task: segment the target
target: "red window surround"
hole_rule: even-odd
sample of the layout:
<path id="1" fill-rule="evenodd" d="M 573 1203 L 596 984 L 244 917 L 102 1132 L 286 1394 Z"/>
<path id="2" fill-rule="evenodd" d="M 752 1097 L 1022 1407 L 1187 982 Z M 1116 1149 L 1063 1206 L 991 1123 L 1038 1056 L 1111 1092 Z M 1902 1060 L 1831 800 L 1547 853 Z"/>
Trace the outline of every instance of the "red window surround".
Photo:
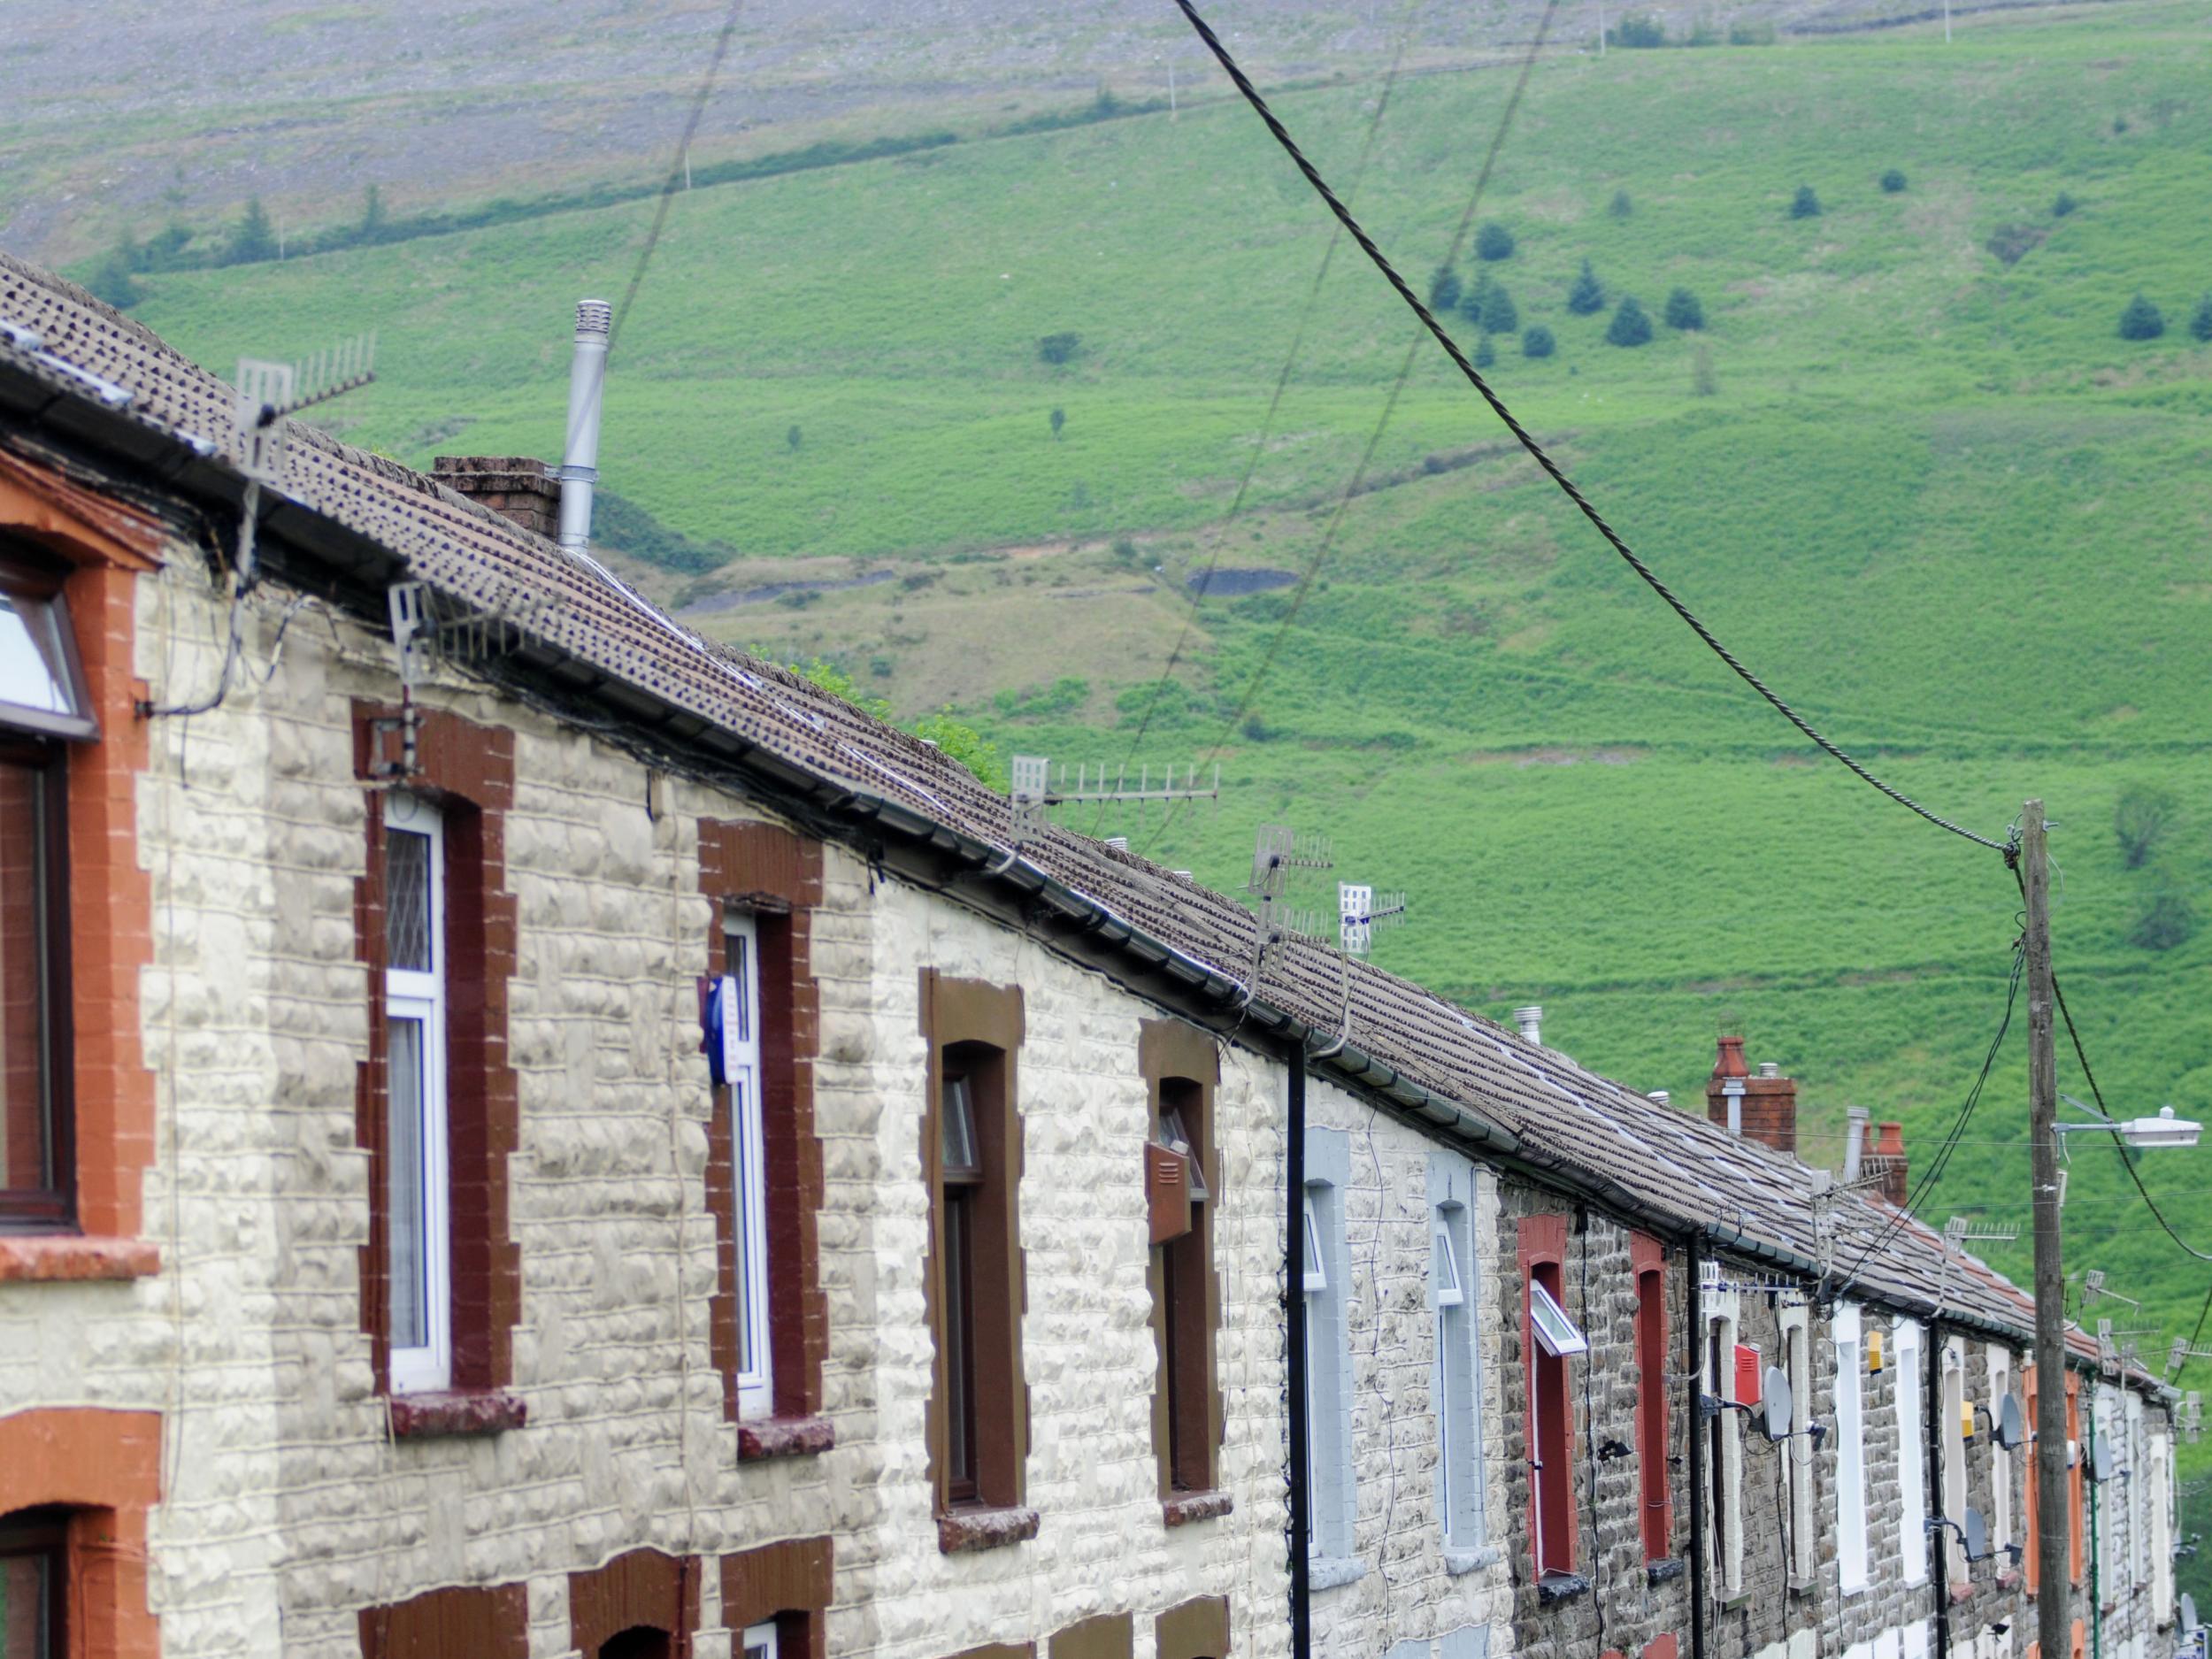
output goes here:
<path id="1" fill-rule="evenodd" d="M 772 1620 L 776 1625 L 780 1659 L 826 1659 L 826 1614 L 833 1594 L 833 1540 L 826 1536 L 778 1542 L 719 1558 L 724 1624 L 734 1633 Z"/>
<path id="2" fill-rule="evenodd" d="M 1637 1445 L 1642 1544 L 1647 1561 L 1659 1561 L 1670 1555 L 1671 1510 L 1668 1463 L 1669 1393 L 1666 1386 L 1668 1346 L 1663 1249 L 1656 1240 L 1638 1233 L 1631 1237 L 1631 1258 L 1637 1294 L 1635 1340 L 1638 1371 Z"/>
<path id="3" fill-rule="evenodd" d="M 633 1640 L 615 1651 L 659 1652 L 676 1659 L 689 1653 L 699 1615 L 700 1563 L 696 1557 L 676 1558 L 650 1548 L 640 1548 L 618 1556 L 596 1570 L 569 1574 L 571 1644 L 588 1658 L 598 1655 L 619 1637 L 629 1635 Z M 654 1632 L 665 1639 L 664 1644 L 652 1645 L 635 1641 L 638 1632 Z"/>
<path id="4" fill-rule="evenodd" d="M 432 1591 L 399 1603 L 361 1609 L 358 1618 L 362 1659 L 441 1659 L 443 1655 L 469 1655 L 474 1659 L 526 1659 L 529 1646 L 526 1586 L 518 1583 L 492 1586 L 457 1586 Z"/>
<path id="5" fill-rule="evenodd" d="M 126 1279 L 158 1271 L 158 1247 L 140 1238 L 142 1173 L 154 1156 L 154 1086 L 140 1041 L 139 977 L 151 960 L 152 878 L 138 864 L 137 782 L 150 767 L 149 727 L 137 710 L 151 692 L 134 674 L 134 601 L 140 575 L 158 569 L 168 535 L 158 521 L 19 457 L 0 453 L 0 529 L 65 564 L 63 587 L 98 737 L 69 746 L 66 787 L 69 981 L 67 1081 L 72 1107 L 69 1177 L 74 1214 L 69 1225 L 0 1238 L 0 1280 Z"/>
<path id="6" fill-rule="evenodd" d="M 149 1609 L 146 1580 L 148 1512 L 159 1498 L 161 1421 L 159 1413 L 66 1408 L 25 1410 L 0 1418 L 0 1530 L 22 1510 L 58 1515 L 62 1531 L 61 1561 L 69 1654 L 109 1655 L 115 1659 L 156 1659 L 160 1648 L 158 1623 Z"/>
<path id="7" fill-rule="evenodd" d="M 1523 1340 L 1526 1366 L 1533 1556 L 1537 1575 L 1574 1571 L 1576 1535 L 1573 1489 L 1571 1401 L 1566 1360 L 1546 1353 L 1536 1337 L 1525 1291 Z M 1523 1218 L 1518 1225 L 1518 1261 L 1524 1285 L 1540 1284 L 1565 1308 L 1563 1270 L 1568 1224 L 1564 1216 L 1539 1216 Z"/>
<path id="8" fill-rule="evenodd" d="M 447 1047 L 452 1299 L 452 1390 L 449 1395 L 399 1395 L 392 1402 L 396 1433 L 479 1432 L 518 1425 L 526 1415 L 520 1402 L 503 1394 L 511 1381 L 512 1329 L 520 1317 L 520 1251 L 509 1234 L 508 1162 L 519 1142 L 519 1106 L 517 1077 L 508 1063 L 508 996 L 518 950 L 516 900 L 504 890 L 503 820 L 514 795 L 514 734 L 438 710 L 421 710 L 418 770 L 407 787 L 436 802 L 444 816 L 446 852 Z M 388 1391 L 388 1179 L 385 1151 L 388 1078 L 385 1048 L 382 794 L 365 793 L 367 863 L 356 888 L 357 949 L 367 970 L 369 1055 L 357 1074 L 357 1139 L 369 1156 L 369 1239 L 360 1256 L 361 1322 L 371 1340 L 378 1388 Z M 356 776 L 368 780 L 392 745 L 372 724 L 398 710 L 357 702 L 354 710 Z"/>
<path id="9" fill-rule="evenodd" d="M 719 975 L 726 967 L 725 909 L 746 909 L 756 916 L 760 958 L 762 1095 L 773 1417 L 739 1427 L 741 1459 L 828 1449 L 833 1433 L 822 1411 L 822 1374 L 828 1339 L 827 1302 L 818 1281 L 818 1217 L 824 1197 L 823 1153 L 815 1132 L 813 1085 L 819 1036 L 819 997 L 810 963 L 812 914 L 823 899 L 823 856 L 821 844 L 770 823 L 702 821 L 699 826 L 699 890 L 718 906 L 708 933 L 710 974 Z M 712 1358 L 722 1377 L 726 1418 L 738 1419 L 739 1333 L 730 1243 L 735 1222 L 733 1128 L 726 1098 L 718 1100 L 709 1129 L 708 1202 L 717 1228 L 718 1277 L 709 1311 Z"/>

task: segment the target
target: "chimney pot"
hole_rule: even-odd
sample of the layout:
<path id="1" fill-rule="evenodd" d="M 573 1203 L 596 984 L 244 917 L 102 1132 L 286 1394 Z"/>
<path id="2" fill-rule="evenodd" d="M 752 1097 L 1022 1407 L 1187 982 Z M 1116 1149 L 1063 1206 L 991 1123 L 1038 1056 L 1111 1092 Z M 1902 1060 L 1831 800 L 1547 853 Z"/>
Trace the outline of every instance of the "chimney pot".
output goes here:
<path id="1" fill-rule="evenodd" d="M 567 425 L 560 477 L 564 485 L 558 535 L 563 549 L 580 554 L 587 553 L 589 546 L 606 358 L 611 341 L 611 307 L 605 300 L 584 300 L 577 307 Z"/>
<path id="2" fill-rule="evenodd" d="M 1782 1075 L 1778 1064 L 1769 1062 L 1760 1064 L 1757 1074 L 1760 1079 L 1770 1080 L 1779 1079 Z"/>
<path id="3" fill-rule="evenodd" d="M 1795 1080 L 1783 1076 L 1778 1064 L 1762 1063 L 1755 1078 L 1744 1060 L 1742 1037 L 1718 1037 L 1716 1065 L 1707 1087 L 1709 1119 L 1786 1154 L 1795 1155 Z"/>
<path id="4" fill-rule="evenodd" d="M 1513 1015 L 1521 1036 L 1532 1043 L 1541 1045 L 1540 1029 L 1542 1011 L 1541 1005 L 1531 1005 L 1514 1010 Z"/>
<path id="5" fill-rule="evenodd" d="M 1847 1108 L 1847 1136 L 1842 1179 L 1846 1185 L 1855 1183 L 1860 1178 L 1863 1156 L 1866 1148 L 1865 1135 L 1870 1116 L 1868 1109 L 1859 1106 Z"/>
<path id="6" fill-rule="evenodd" d="M 1655 1103 L 1663 1107 L 1671 1107 L 1671 1092 L 1663 1089 L 1650 1092 L 1648 1098 Z"/>
<path id="7" fill-rule="evenodd" d="M 1879 1175 L 1881 1194 L 1887 1202 L 1901 1209 L 1906 1205 L 1909 1194 L 1909 1168 L 1903 1140 L 1901 1122 L 1890 1121 L 1880 1124 L 1871 1162 L 1872 1171 Z"/>

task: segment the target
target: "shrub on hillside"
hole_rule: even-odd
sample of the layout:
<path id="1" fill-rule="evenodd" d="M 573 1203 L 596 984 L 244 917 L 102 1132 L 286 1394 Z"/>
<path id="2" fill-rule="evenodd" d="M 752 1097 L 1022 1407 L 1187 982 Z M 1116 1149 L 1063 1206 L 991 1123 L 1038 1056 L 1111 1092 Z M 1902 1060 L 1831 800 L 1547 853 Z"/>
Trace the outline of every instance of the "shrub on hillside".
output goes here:
<path id="1" fill-rule="evenodd" d="M 250 198 L 240 223 L 232 232 L 226 252 L 226 263 L 235 264 L 270 260 L 277 257 L 277 242 L 271 219 L 257 197 Z"/>
<path id="2" fill-rule="evenodd" d="M 1568 296 L 1567 303 L 1570 311 L 1578 315 L 1591 315 L 1603 309 L 1605 303 L 1604 292 L 1590 262 L 1586 257 L 1582 263 L 1580 272 Z"/>
<path id="3" fill-rule="evenodd" d="M 2052 218 L 2063 218 L 2072 214 L 2078 204 L 2075 199 L 2068 192 L 2062 190 L 2055 199 L 2051 210 Z"/>
<path id="4" fill-rule="evenodd" d="M 1071 332 L 1062 332 L 1041 337 L 1036 344 L 1039 359 L 1048 365 L 1059 366 L 1069 364 L 1080 351 L 1080 335 Z"/>
<path id="5" fill-rule="evenodd" d="M 1060 438 L 1064 426 L 1066 419 L 1064 408 L 1056 406 L 1051 409 L 1048 419 L 1051 431 L 1056 441 Z"/>
<path id="6" fill-rule="evenodd" d="M 1893 194 L 1903 193 L 1908 188 L 1907 177 L 1901 169 L 1892 168 L 1883 173 L 1879 180 L 1880 188 L 1885 193 Z"/>
<path id="7" fill-rule="evenodd" d="M 2159 951 L 2170 950 L 2187 941 L 2195 933 L 2198 918 L 2193 904 L 2183 891 L 2163 885 L 2149 897 L 2129 935 L 2130 942 L 2142 949 Z"/>
<path id="8" fill-rule="evenodd" d="M 2047 237 L 2049 232 L 2043 227 L 2027 224 L 2007 224 L 1997 227 L 1985 243 L 1986 250 L 2009 268 Z"/>
<path id="9" fill-rule="evenodd" d="M 1479 339 L 1471 358 L 1474 366 L 1479 370 L 1493 367 L 1497 360 L 1490 335 L 1485 334 Z"/>
<path id="10" fill-rule="evenodd" d="M 787 449 L 795 453 L 802 448 L 803 435 L 801 426 L 795 423 L 788 427 L 786 434 Z"/>
<path id="11" fill-rule="evenodd" d="M 1669 294 L 1664 311 L 1664 319 L 1669 326 L 1680 331 L 1701 331 L 1705 324 L 1701 301 L 1686 288 L 1677 287 Z"/>
<path id="12" fill-rule="evenodd" d="M 2212 292 L 2201 297 L 2193 311 L 2189 325 L 2189 332 L 2193 339 L 2201 343 L 2212 343 Z"/>
<path id="13" fill-rule="evenodd" d="M 1624 188 L 1617 188 L 1608 209 L 1613 218 L 1624 219 L 1632 214 L 1632 203 L 1628 192 Z"/>
<path id="14" fill-rule="evenodd" d="M 1509 258 L 1515 251 L 1516 244 L 1513 235 L 1506 227 L 1497 221 L 1486 221 L 1478 230 L 1475 246 L 1478 257 L 1486 262 L 1495 262 Z"/>
<path id="15" fill-rule="evenodd" d="M 380 240 L 387 222 L 379 186 L 372 182 L 365 188 L 363 212 L 357 234 L 363 242 L 373 242 Z"/>
<path id="16" fill-rule="evenodd" d="M 1663 22 L 1657 15 L 1624 16 L 1616 27 L 1607 31 L 1607 40 L 1610 45 L 1640 49 L 1663 48 L 1667 42 Z"/>
<path id="17" fill-rule="evenodd" d="M 1504 285 L 1493 283 L 1486 290 L 1479 322 L 1485 334 L 1509 334 L 1518 332 L 1519 324 L 1517 308 Z"/>
<path id="18" fill-rule="evenodd" d="M 1808 184 L 1801 184 L 1796 188 L 1790 209 L 1790 218 L 1803 219 L 1821 216 L 1823 211 L 1814 188 Z"/>
<path id="19" fill-rule="evenodd" d="M 1632 296 L 1623 299 L 1616 311 L 1605 337 L 1608 343 L 1620 347 L 1637 347 L 1649 342 L 1653 336 L 1653 328 L 1648 316 Z"/>
<path id="20" fill-rule="evenodd" d="M 85 288 L 97 299 L 119 311 L 127 310 L 143 298 L 142 290 L 134 279 L 131 264 L 121 250 L 109 257 L 88 278 Z"/>
<path id="21" fill-rule="evenodd" d="M 2120 337 L 2130 342 L 2143 342 L 2159 338 L 2164 333 L 2165 326 L 2162 312 L 2139 291 L 2120 315 L 2118 328 Z"/>
<path id="22" fill-rule="evenodd" d="M 1717 395 L 1717 386 L 1709 346 L 1701 339 L 1694 347 L 1693 365 L 1693 390 L 1696 396 L 1711 396 Z"/>
<path id="23" fill-rule="evenodd" d="M 1428 303 L 1432 311 L 1441 316 L 1449 314 L 1459 303 L 1463 286 L 1455 272 L 1448 266 L 1439 270 L 1432 278 L 1428 293 Z"/>
<path id="24" fill-rule="evenodd" d="M 1552 357 L 1555 350 L 1555 341 L 1552 333 L 1548 327 L 1540 325 L 1531 326 L 1522 335 L 1522 350 L 1525 357 L 1540 359 Z"/>
<path id="25" fill-rule="evenodd" d="M 1460 311 L 1468 321 L 1479 326 L 1484 305 L 1493 281 L 1486 273 L 1478 273 L 1474 281 L 1463 289 L 1460 300 Z"/>
<path id="26" fill-rule="evenodd" d="M 2170 791 L 2154 785 L 2137 782 L 2123 787 L 2115 805 L 2115 832 L 2125 869 L 2133 870 L 2145 866 L 2172 828 L 2179 816 L 2180 802 Z"/>

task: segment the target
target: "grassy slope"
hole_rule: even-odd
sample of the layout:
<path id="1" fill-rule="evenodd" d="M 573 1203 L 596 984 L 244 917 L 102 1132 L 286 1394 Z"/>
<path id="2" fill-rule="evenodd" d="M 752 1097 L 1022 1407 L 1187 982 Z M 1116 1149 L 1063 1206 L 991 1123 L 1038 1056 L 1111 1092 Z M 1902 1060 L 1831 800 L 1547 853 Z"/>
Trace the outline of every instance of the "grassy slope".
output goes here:
<path id="1" fill-rule="evenodd" d="M 2059 961 L 2108 1092 L 2125 1109 L 2212 1110 L 2212 933 L 2162 955 L 2125 942 L 2153 880 L 2212 897 L 2205 719 L 2212 709 L 2212 356 L 2180 332 L 2212 269 L 2201 185 L 2212 134 L 2212 30 L 2190 7 L 2115 7 L 1979 24 L 1753 50 L 1615 54 L 1540 69 L 1488 201 L 1522 242 L 1499 273 L 1562 349 L 1543 365 L 1503 353 L 1499 385 L 1668 578 L 1789 696 L 1905 787 L 1989 833 L 2039 792 L 2062 822 Z M 678 203 L 610 381 L 604 475 L 674 527 L 824 575 L 891 566 L 909 580 L 713 619 L 731 637 L 833 654 L 909 704 L 1083 676 L 1078 724 L 1007 723 L 1009 743 L 1071 759 L 1122 754 L 1130 699 L 1181 625 L 1175 580 L 1212 548 L 1324 246 L 1325 225 L 1248 117 L 1220 108 L 698 194 Z M 1232 733 L 1224 807 L 1174 825 L 1152 850 L 1232 884 L 1259 820 L 1329 828 L 1347 873 L 1414 892 L 1416 920 L 1385 941 L 1383 959 L 1490 1010 L 1540 999 L 1555 1043 L 1636 1085 L 1694 1097 L 1721 1023 L 1802 1079 L 1811 1156 L 1833 1156 L 1846 1102 L 1900 1117 L 1924 1157 L 1951 1119 L 1999 1014 L 2015 905 L 1997 859 L 1918 825 L 1793 741 L 1620 567 L 1525 463 L 1502 454 L 1363 496 L 1257 700 L 1265 741 Z M 550 453 L 558 448 L 566 307 L 582 291 L 620 293 L 649 217 L 631 208 L 320 261 L 160 282 L 145 319 L 217 364 L 380 328 L 385 380 L 348 408 L 352 436 L 423 463 L 434 449 Z M 1338 258 L 1225 562 L 1298 567 L 1313 555 L 1409 334 L 1371 272 Z M 1379 238 L 1424 276 L 1440 254 L 1507 88 L 1503 75 L 1468 73 L 1401 85 L 1359 204 Z M 2106 1151 L 2077 1154 L 2069 1247 L 2185 1333 L 2206 1280 L 2149 1231 Z M 1287 608 L 1279 594 L 1208 604 L 1186 683 L 1145 741 L 1147 757 L 1185 759 L 1213 741 Z M 1677 282 L 1703 296 L 1717 396 L 1694 396 L 1688 342 L 1614 350 L 1563 299 L 1581 257 L 1653 310 Z M 2024 1223 L 2019 1029 L 1934 1212 L 1974 1201 Z M 1494 421 L 1424 351 L 1377 462 L 1392 472 L 1497 440 Z M 2131 778 L 2162 781 L 2191 804 L 2158 876 L 2121 870 L 2109 828 L 2115 791 Z M 1350 174 L 1372 89 L 1289 96 L 1282 109 L 1329 172 Z M 2200 1164 L 2170 1153 L 2143 1166 L 2185 1232 L 2212 1243 Z M 2166 308 L 2166 341 L 2124 346 L 2113 324 L 2139 287 Z M 2049 238 L 2008 270 L 1982 250 L 2001 222 L 2037 224 Z M 1084 336 L 1076 365 L 1043 368 L 1033 342 L 1062 328 Z M 1821 192 L 1824 217 L 1786 217 L 1799 181 Z M 1901 196 L 1874 188 L 1888 165 L 1911 175 Z"/>

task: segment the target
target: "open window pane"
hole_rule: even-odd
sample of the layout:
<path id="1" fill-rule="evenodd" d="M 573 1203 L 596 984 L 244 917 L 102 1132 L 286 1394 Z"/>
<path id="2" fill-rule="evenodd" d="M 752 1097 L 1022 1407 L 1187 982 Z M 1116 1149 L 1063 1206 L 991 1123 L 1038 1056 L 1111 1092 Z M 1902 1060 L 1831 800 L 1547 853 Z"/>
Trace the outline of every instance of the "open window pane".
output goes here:
<path id="1" fill-rule="evenodd" d="M 388 1044 L 389 1117 L 387 1155 L 389 1185 L 391 1345 L 395 1349 L 426 1348 L 430 1345 L 429 1202 L 425 1113 L 426 1089 L 425 1029 L 420 1018 L 406 1018 L 389 1020 Z"/>
<path id="2" fill-rule="evenodd" d="M 1303 1209 L 1303 1236 L 1302 1287 L 1304 1293 L 1311 1294 L 1326 1290 L 1326 1281 L 1312 1199 L 1310 1192 L 1305 1198 Z"/>
<path id="3" fill-rule="evenodd" d="M 969 1081 L 965 1077 L 948 1078 L 944 1083 L 941 1122 L 941 1152 L 943 1174 L 947 1179 L 979 1179 L 982 1173 L 973 1116 L 972 1092 Z"/>
<path id="4" fill-rule="evenodd" d="M 66 611 L 62 598 L 37 599 L 0 589 L 0 722 L 73 735 L 88 735 L 92 728 L 88 703 L 70 646 Z"/>
<path id="5" fill-rule="evenodd" d="M 1529 1285 L 1531 1323 L 1540 1343 L 1550 1356 L 1563 1357 L 1587 1353 L 1587 1339 L 1543 1285 L 1532 1281 Z"/>
<path id="6" fill-rule="evenodd" d="M 1180 1110 L 1170 1106 L 1159 1115 L 1156 1132 L 1159 1144 L 1171 1149 L 1182 1151 L 1187 1159 L 1189 1195 L 1193 1202 L 1207 1202 L 1210 1197 L 1203 1179 L 1202 1159 L 1196 1143 L 1190 1134 Z"/>
<path id="7" fill-rule="evenodd" d="M 1440 1225 L 1434 1230 L 1433 1260 L 1432 1266 L 1437 1306 L 1441 1308 L 1460 1306 L 1463 1301 L 1463 1293 L 1454 1241 L 1448 1228 Z"/>

